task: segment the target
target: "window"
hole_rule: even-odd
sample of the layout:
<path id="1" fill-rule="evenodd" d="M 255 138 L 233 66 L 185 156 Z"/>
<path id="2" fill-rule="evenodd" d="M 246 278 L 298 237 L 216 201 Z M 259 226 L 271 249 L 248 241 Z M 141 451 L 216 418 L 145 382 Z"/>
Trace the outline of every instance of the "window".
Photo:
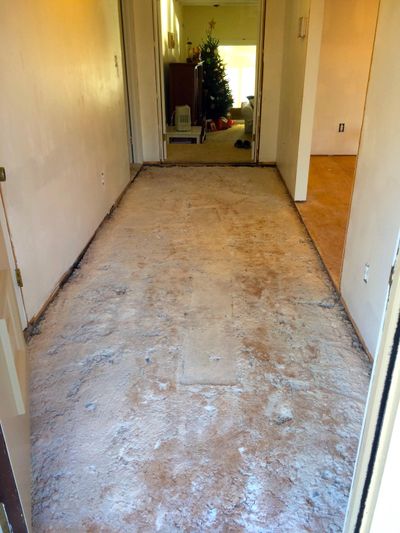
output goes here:
<path id="1" fill-rule="evenodd" d="M 257 47 L 254 45 L 240 45 L 236 46 L 219 46 L 219 51 L 222 58 L 226 65 L 226 71 L 234 101 L 233 107 L 240 108 L 243 102 L 248 103 L 247 96 L 254 96 L 255 90 L 256 68 L 256 51 Z"/>

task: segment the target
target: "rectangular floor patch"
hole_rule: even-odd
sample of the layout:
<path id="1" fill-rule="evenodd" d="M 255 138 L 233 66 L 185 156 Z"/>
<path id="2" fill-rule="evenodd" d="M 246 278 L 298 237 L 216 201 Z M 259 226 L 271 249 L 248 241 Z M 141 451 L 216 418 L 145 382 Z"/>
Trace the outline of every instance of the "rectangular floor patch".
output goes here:
<path id="1" fill-rule="evenodd" d="M 191 327 L 187 330 L 183 345 L 183 356 L 181 374 L 179 380 L 181 384 L 190 385 L 190 384 L 219 385 L 233 385 L 237 382 L 236 373 L 236 365 L 237 349 L 235 340 L 230 326 L 225 322 L 217 320 L 210 320 L 208 326 L 196 327 Z"/>

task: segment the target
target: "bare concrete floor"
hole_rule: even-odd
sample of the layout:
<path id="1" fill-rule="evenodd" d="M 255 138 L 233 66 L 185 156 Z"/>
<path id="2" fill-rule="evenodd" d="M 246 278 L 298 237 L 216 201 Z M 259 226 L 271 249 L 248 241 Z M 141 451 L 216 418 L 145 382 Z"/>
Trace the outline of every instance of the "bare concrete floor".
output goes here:
<path id="1" fill-rule="evenodd" d="M 216 167 L 212 168 L 148 168 L 141 172 L 110 220 L 105 223 L 79 267 L 49 309 L 38 334 L 30 343 L 32 374 L 32 406 L 33 500 L 34 531 L 143 532 L 340 532 L 343 522 L 371 369 L 332 286 L 274 169 Z"/>

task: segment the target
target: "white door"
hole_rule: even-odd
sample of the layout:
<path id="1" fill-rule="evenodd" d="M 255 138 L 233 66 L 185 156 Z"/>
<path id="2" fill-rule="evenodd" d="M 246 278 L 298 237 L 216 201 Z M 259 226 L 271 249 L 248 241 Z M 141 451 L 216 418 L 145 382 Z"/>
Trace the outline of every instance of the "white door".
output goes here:
<path id="1" fill-rule="evenodd" d="M 6 238 L 3 227 L 0 227 L 0 385 L 0 423 L 11 467 L 27 529 L 30 529 L 30 439 L 29 416 L 28 375 L 26 348 L 15 289 L 13 270 L 10 266 L 6 243 Z"/>
<path id="2" fill-rule="evenodd" d="M 0 226 L 2 234 L 1 239 L 1 253 L 4 253 L 4 265 L 0 268 L 6 268 L 11 271 L 12 284 L 14 288 L 15 296 L 20 320 L 23 329 L 25 329 L 28 324 L 27 317 L 24 305 L 23 296 L 21 288 L 18 284 L 17 278 L 15 274 L 17 270 L 17 264 L 11 237 L 9 230 L 8 221 L 3 198 L 3 193 L 0 185 Z"/>

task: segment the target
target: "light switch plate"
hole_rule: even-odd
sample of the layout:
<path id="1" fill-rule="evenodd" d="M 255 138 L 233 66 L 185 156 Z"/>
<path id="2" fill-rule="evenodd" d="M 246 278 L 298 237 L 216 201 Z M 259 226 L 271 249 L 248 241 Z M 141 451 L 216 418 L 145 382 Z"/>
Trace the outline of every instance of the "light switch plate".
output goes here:
<path id="1" fill-rule="evenodd" d="M 171 49 L 175 49 L 175 34 L 171 32 L 168 32 L 168 48 Z"/>
<path id="2" fill-rule="evenodd" d="M 308 18 L 303 16 L 299 18 L 298 29 L 298 38 L 304 39 L 307 35 Z"/>

